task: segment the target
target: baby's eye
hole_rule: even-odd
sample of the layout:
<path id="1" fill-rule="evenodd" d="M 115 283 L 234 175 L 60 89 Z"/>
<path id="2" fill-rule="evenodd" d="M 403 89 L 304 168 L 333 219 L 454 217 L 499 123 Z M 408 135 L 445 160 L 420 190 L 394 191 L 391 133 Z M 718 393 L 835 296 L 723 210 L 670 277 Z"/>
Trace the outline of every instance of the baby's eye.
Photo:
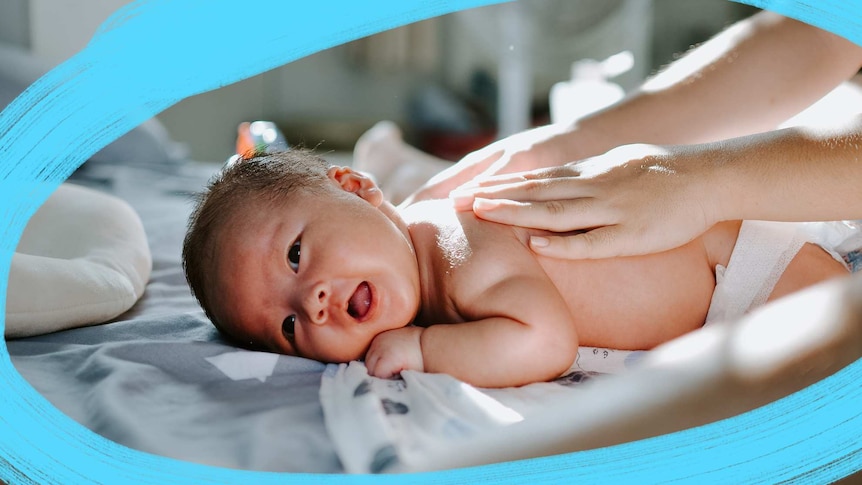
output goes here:
<path id="1" fill-rule="evenodd" d="M 294 271 L 298 271 L 300 260 L 300 248 L 301 250 L 300 240 L 296 240 L 293 244 L 289 250 L 287 257 L 289 263 L 291 267 Z"/>
<path id="2" fill-rule="evenodd" d="M 296 315 L 290 315 L 283 321 L 282 328 L 282 332 L 284 336 L 288 341 L 292 345 L 294 345 L 295 327 Z"/>

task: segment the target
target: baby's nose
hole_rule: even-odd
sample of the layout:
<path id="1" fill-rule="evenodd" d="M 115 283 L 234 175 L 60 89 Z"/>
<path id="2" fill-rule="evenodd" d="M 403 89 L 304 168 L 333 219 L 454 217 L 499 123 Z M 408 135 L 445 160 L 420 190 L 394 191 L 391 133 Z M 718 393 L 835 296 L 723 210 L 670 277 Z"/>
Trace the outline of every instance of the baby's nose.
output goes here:
<path id="1" fill-rule="evenodd" d="M 325 283 L 320 283 L 313 286 L 307 294 L 305 305 L 308 317 L 313 324 L 321 324 L 326 323 L 328 316 L 331 290 Z"/>

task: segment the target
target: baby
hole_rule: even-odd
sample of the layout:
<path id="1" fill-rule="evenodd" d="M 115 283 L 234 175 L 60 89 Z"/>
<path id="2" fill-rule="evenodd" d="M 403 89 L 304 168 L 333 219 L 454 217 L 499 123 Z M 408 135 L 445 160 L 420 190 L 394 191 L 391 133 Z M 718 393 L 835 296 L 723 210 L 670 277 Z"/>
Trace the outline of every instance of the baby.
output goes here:
<path id="1" fill-rule="evenodd" d="M 243 346 L 330 362 L 345 362 L 364 358 L 370 374 L 388 378 L 406 369 L 445 373 L 482 388 L 515 386 L 556 378 L 574 362 L 579 345 L 625 349 L 648 349 L 703 326 L 716 282 L 714 267 L 728 264 L 741 222 L 719 223 L 701 237 L 676 249 L 653 255 L 600 260 L 556 260 L 535 255 L 527 246 L 528 237 L 542 232 L 479 220 L 470 212 L 456 212 L 449 200 L 423 201 L 395 209 L 368 176 L 351 168 L 331 166 L 308 152 L 293 150 L 242 160 L 226 168 L 210 185 L 193 213 L 183 247 L 183 264 L 191 289 L 216 327 Z M 795 256 L 773 289 L 770 300 L 848 271 L 818 246 L 806 244 Z"/>

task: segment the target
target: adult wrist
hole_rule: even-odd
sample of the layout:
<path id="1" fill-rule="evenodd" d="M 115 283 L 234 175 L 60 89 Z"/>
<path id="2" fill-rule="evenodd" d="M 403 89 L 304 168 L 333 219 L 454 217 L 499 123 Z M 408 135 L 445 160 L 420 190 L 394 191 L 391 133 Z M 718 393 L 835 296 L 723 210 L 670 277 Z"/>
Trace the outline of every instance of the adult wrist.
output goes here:
<path id="1" fill-rule="evenodd" d="M 598 127 L 588 122 L 576 122 L 571 124 L 559 125 L 555 134 L 548 138 L 541 146 L 543 160 L 557 161 L 550 165 L 559 165 L 600 155 L 620 145 L 614 141 L 611 134 L 607 133 Z"/>
<path id="2" fill-rule="evenodd" d="M 752 201 L 745 199 L 753 194 L 743 188 L 747 177 L 742 167 L 742 163 L 747 155 L 744 150 L 725 142 L 717 142 L 697 146 L 702 150 L 698 157 L 698 174 L 694 177 L 693 184 L 695 191 L 701 196 L 704 209 L 712 224 L 724 221 L 744 219 Z"/>

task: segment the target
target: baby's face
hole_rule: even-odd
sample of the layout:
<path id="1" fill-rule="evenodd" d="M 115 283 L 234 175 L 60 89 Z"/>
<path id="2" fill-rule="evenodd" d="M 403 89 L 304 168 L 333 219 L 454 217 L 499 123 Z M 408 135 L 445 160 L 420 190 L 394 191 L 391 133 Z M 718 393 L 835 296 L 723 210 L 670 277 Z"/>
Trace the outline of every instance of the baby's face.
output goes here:
<path id="1" fill-rule="evenodd" d="M 235 337 L 267 348 L 275 352 L 306 357 L 327 362 L 345 362 L 363 357 L 373 338 L 383 331 L 403 327 L 412 321 L 418 311 L 420 290 L 418 267 L 410 238 L 399 218 L 381 207 L 382 197 L 379 192 L 368 192 L 347 177 L 363 177 L 352 171 L 334 173 L 331 168 L 331 186 L 320 192 L 301 191 L 274 208 L 265 204 L 250 204 L 218 238 L 216 248 L 215 315 Z M 371 182 L 363 178 L 359 184 Z"/>

